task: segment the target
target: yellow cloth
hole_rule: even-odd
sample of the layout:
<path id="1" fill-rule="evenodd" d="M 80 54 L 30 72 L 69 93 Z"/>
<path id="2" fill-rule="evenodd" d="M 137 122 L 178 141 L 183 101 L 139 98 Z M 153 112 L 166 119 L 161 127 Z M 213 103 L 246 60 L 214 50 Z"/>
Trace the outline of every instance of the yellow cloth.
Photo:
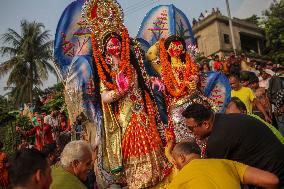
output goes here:
<path id="1" fill-rule="evenodd" d="M 242 61 L 241 64 L 241 70 L 244 71 L 256 72 L 256 69 L 252 68 L 254 67 L 249 66 L 247 62 L 246 61 Z"/>
<path id="2" fill-rule="evenodd" d="M 231 97 L 237 97 L 246 105 L 247 111 L 248 113 L 252 113 L 253 104 L 253 100 L 256 98 L 253 92 L 250 88 L 246 87 L 241 87 L 241 89 L 237 91 L 233 90 L 231 92 Z"/>
<path id="3" fill-rule="evenodd" d="M 226 189 L 230 188 L 231 189 L 241 189 L 240 184 L 243 180 L 244 174 L 247 167 L 246 165 L 233 161 L 222 159 L 196 159 L 191 161 L 181 169 L 181 170 L 175 177 L 171 183 L 168 187 L 168 189 Z"/>

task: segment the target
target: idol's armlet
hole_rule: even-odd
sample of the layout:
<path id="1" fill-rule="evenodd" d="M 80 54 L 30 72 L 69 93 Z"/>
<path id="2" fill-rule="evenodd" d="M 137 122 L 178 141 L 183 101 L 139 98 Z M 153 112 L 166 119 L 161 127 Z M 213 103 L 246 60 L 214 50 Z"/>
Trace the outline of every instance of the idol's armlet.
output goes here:
<path id="1" fill-rule="evenodd" d="M 109 91 L 106 90 L 102 92 L 101 95 L 102 101 L 105 103 L 111 103 L 116 101 L 120 98 L 121 98 L 122 95 L 118 93 L 118 91 L 117 90 L 113 90 Z"/>

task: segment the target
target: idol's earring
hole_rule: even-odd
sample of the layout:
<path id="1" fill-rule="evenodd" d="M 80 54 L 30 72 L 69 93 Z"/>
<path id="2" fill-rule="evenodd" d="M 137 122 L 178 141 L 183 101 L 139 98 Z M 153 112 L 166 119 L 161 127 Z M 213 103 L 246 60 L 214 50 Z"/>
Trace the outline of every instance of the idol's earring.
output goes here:
<path id="1" fill-rule="evenodd" d="M 110 56 L 107 52 L 106 54 L 106 63 L 109 65 L 113 64 L 112 63 L 112 56 Z"/>

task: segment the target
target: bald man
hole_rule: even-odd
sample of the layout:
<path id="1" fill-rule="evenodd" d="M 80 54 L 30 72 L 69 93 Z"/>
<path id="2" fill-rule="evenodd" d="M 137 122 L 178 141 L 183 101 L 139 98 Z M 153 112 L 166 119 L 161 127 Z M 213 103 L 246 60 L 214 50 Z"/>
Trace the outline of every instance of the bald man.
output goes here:
<path id="1" fill-rule="evenodd" d="M 171 153 L 179 172 L 174 178 L 172 182 L 168 187 L 170 189 L 197 189 L 222 188 L 239 189 L 241 188 L 240 183 L 258 186 L 265 188 L 277 188 L 279 181 L 277 176 L 269 172 L 265 171 L 239 163 L 234 161 L 222 159 L 200 159 L 200 150 L 197 144 L 192 142 L 183 142 L 176 145 Z"/>

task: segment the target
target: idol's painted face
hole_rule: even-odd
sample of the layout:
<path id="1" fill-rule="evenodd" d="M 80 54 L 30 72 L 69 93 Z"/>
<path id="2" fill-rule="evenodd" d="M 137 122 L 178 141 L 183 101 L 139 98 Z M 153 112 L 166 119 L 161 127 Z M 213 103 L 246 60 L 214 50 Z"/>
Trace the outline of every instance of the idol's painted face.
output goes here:
<path id="1" fill-rule="evenodd" d="M 171 42 L 169 48 L 168 47 L 168 52 L 171 57 L 178 57 L 182 54 L 184 49 L 183 48 L 182 42 L 178 41 L 174 41 L 176 42 Z"/>
<path id="2" fill-rule="evenodd" d="M 119 56 L 121 52 L 121 42 L 119 41 L 120 40 L 114 37 L 112 37 L 107 43 L 106 49 L 107 47 L 107 53 L 114 56 Z"/>

